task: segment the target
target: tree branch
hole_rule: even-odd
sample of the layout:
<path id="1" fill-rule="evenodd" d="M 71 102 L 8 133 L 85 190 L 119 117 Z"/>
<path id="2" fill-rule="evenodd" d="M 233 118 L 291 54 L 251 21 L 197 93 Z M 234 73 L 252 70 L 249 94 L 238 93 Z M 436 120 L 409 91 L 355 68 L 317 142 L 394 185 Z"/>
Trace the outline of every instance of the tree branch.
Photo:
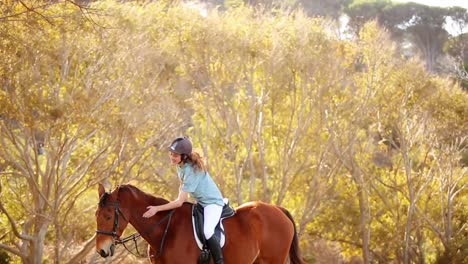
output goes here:
<path id="1" fill-rule="evenodd" d="M 8 212 L 1 201 L 0 202 L 0 209 L 7 217 L 9 221 L 15 235 L 20 238 L 24 240 L 32 241 L 33 239 L 33 237 L 29 236 L 21 235 L 19 232 L 14 220 Z M 2 186 L 0 182 L 0 196 L 2 192 Z M 21 254 L 17 254 L 15 255 L 19 255 Z"/>
<path id="2" fill-rule="evenodd" d="M 22 253 L 18 250 L 10 246 L 3 244 L 0 243 L 0 249 L 2 249 L 13 254 L 18 256 L 22 258 L 27 257 L 23 254 L 20 254 Z"/>
<path id="3" fill-rule="evenodd" d="M 22 6 L 26 8 L 29 11 L 27 12 L 32 12 L 40 16 L 41 17 L 51 25 L 53 25 L 53 23 L 45 16 L 37 11 L 36 10 L 37 8 L 32 7 L 28 7 L 23 1 L 19 0 L 18 0 Z"/>
<path id="4" fill-rule="evenodd" d="M 20 16 L 29 12 L 32 12 L 37 13 L 36 9 L 42 9 L 46 7 L 52 5 L 49 3 L 39 6 L 35 7 L 31 7 L 33 8 L 27 6 L 21 1 L 20 1 L 22 5 L 26 8 L 26 10 L 18 13 L 13 14 L 0 17 L 0 21 L 4 20 L 8 20 L 10 18 Z"/>
<path id="5" fill-rule="evenodd" d="M 7 217 L 9 221 L 14 233 L 18 238 L 29 241 L 33 241 L 33 237 L 25 235 L 20 234 L 20 233 L 15 223 L 15 221 L 11 215 L 8 212 L 1 201 L 0 202 L 0 211 L 2 211 Z"/>
<path id="6" fill-rule="evenodd" d="M 443 234 L 437 226 L 428 218 L 426 214 L 419 209 L 417 205 L 416 207 L 415 205 L 416 213 L 420 215 L 423 219 L 430 227 L 439 237 L 441 241 L 445 247 L 448 247 L 447 241 L 445 239 Z"/>
<path id="7" fill-rule="evenodd" d="M 86 242 L 82 249 L 74 256 L 67 262 L 67 264 L 71 264 L 80 263 L 94 246 L 94 245 L 96 234 L 94 234 L 94 236 Z"/>

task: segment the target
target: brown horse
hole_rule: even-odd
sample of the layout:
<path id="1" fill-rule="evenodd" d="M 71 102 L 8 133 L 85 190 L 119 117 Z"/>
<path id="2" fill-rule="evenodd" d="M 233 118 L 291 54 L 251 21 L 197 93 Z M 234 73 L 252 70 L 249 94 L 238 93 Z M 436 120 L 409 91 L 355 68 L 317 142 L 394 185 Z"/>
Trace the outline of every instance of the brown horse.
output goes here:
<path id="1" fill-rule="evenodd" d="M 147 194 L 132 185 L 124 185 L 120 186 L 110 193 L 105 192 L 104 187 L 100 184 L 99 189 L 100 201 L 96 213 L 97 228 L 96 247 L 97 252 L 103 257 L 113 255 L 115 245 L 129 222 L 150 245 L 150 258 L 153 263 L 164 263 L 179 264 L 196 263 L 201 252 L 197 246 L 193 234 L 191 220 L 191 204 L 187 203 L 175 210 L 159 212 L 151 218 L 142 218 L 143 213 L 147 210 L 147 206 L 164 204 L 168 201 Z M 223 250 L 225 264 L 246 264 L 255 263 L 282 264 L 287 262 L 288 256 L 291 264 L 300 264 L 304 263 L 299 251 L 297 235 L 293 218 L 286 209 L 261 202 L 251 202 L 238 207 L 234 216 L 223 221 L 226 233 L 226 243 Z"/>

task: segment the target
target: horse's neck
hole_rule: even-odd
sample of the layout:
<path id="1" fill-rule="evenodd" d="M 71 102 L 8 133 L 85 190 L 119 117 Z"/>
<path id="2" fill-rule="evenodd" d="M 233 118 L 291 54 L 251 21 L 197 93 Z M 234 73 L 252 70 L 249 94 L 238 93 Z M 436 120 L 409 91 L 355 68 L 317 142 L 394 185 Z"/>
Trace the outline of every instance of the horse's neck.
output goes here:
<path id="1" fill-rule="evenodd" d="M 139 222 L 139 220 L 148 220 L 144 218 L 141 216 L 147 211 L 149 206 L 155 206 L 164 204 L 166 202 L 161 202 L 155 203 L 147 201 L 128 201 L 128 203 L 127 207 L 130 215 L 129 220 L 131 224 Z"/>
<path id="2" fill-rule="evenodd" d="M 127 206 L 129 213 L 129 223 L 142 235 L 145 240 L 151 239 L 151 234 L 162 228 L 163 229 L 165 228 L 168 219 L 164 219 L 170 211 L 163 211 L 159 212 L 155 215 L 150 218 L 144 218 L 142 215 L 148 210 L 147 207 L 149 206 L 162 205 L 168 202 L 163 199 L 155 198 L 148 200 L 144 199 L 140 201 L 137 201 L 130 199 L 127 200 Z"/>

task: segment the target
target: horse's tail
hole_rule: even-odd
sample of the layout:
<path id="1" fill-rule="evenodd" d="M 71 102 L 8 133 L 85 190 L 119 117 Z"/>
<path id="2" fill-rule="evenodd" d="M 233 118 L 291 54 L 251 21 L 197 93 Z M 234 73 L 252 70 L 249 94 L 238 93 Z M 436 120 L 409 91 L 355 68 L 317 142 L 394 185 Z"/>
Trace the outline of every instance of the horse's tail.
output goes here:
<path id="1" fill-rule="evenodd" d="M 301 264 L 305 263 L 301 256 L 296 228 L 295 222 L 292 216 L 288 210 L 282 207 L 280 207 L 280 208 L 288 218 L 289 218 L 293 225 L 294 229 L 294 234 L 289 253 L 290 261 L 291 264 Z"/>

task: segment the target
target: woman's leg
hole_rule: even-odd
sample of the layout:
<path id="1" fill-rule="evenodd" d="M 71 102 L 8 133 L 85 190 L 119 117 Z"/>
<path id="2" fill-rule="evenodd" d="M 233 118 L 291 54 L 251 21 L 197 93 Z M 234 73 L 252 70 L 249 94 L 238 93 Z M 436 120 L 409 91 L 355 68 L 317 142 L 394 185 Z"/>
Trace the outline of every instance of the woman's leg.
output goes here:
<path id="1" fill-rule="evenodd" d="M 204 234 L 206 239 L 209 239 L 214 233 L 216 226 L 219 222 L 223 207 L 215 204 L 211 204 L 204 207 Z"/>
<path id="2" fill-rule="evenodd" d="M 215 264 L 224 264 L 224 262 L 221 248 L 218 240 L 214 234 L 215 229 L 220 219 L 223 207 L 215 204 L 205 206 L 204 211 L 204 233 L 207 243 L 208 247 L 210 250 Z"/>

